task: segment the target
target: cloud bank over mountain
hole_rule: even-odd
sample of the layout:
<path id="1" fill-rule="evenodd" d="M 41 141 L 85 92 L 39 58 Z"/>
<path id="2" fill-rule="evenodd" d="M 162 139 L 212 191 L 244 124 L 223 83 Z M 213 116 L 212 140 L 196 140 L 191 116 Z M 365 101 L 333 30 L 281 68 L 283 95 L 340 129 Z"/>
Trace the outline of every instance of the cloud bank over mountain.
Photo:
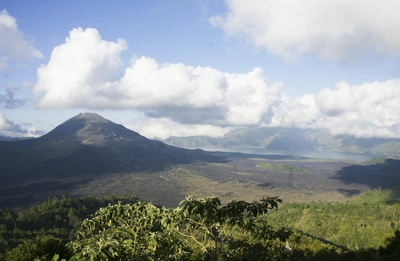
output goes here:
<path id="1" fill-rule="evenodd" d="M 102 40 L 98 31 L 92 28 L 84 30 L 80 28 L 71 31 L 65 43 L 55 48 L 47 64 L 38 69 L 38 82 L 34 87 L 35 93 L 42 98 L 37 105 L 41 108 L 87 108 L 91 109 L 142 110 L 147 116 L 160 118 L 165 117 L 170 118 L 177 122 L 198 124 L 209 123 L 219 126 L 234 125 L 258 125 L 271 106 L 280 99 L 282 84 L 271 84 L 266 81 L 263 71 L 258 67 L 245 74 L 225 73 L 210 67 L 193 67 L 179 63 L 173 64 L 158 64 L 155 59 L 148 57 L 142 57 L 132 60 L 131 65 L 124 69 L 122 77 L 116 78 L 121 66 L 120 53 L 127 48 L 126 41 L 111 42 Z"/>
<path id="2" fill-rule="evenodd" d="M 131 110 L 138 111 L 151 120 L 147 126 L 143 124 L 143 131 L 154 134 L 161 124 L 175 125 L 176 129 L 180 128 L 208 130 L 210 135 L 218 135 L 225 132 L 221 129 L 242 126 L 276 126 L 318 128 L 329 128 L 336 134 L 346 133 L 361 136 L 399 137 L 400 133 L 399 125 L 400 119 L 400 79 L 392 79 L 385 82 L 374 82 L 353 86 L 341 81 L 331 88 L 324 89 L 318 93 L 292 98 L 287 96 L 284 91 L 284 84 L 267 82 L 267 73 L 257 67 L 246 73 L 226 73 L 211 67 L 194 67 L 180 63 L 171 63 L 159 64 L 154 58 L 142 56 L 132 59 L 130 64 L 124 67 L 120 54 L 128 48 L 128 43 L 121 38 L 114 42 L 104 40 L 96 29 L 92 28 L 85 29 L 77 28 L 71 31 L 64 44 L 55 47 L 47 64 L 41 66 L 38 70 L 38 81 L 34 88 L 34 92 L 39 100 L 37 106 L 42 109 L 51 108 L 79 108 L 95 110 Z M 159 136 L 175 135 L 170 130 Z M 150 126 L 154 126 L 155 130 L 150 130 Z"/>
<path id="3" fill-rule="evenodd" d="M 276 109 L 273 120 L 273 125 L 278 126 L 289 126 L 317 128 L 328 128 L 335 134 L 350 134 L 359 137 L 399 137 L 399 124 L 400 118 L 398 111 L 400 108 L 400 79 L 394 79 L 384 82 L 375 82 L 352 86 L 343 82 L 337 83 L 334 88 L 325 89 L 314 95 L 306 95 L 302 97 L 294 99 L 285 99 Z"/>

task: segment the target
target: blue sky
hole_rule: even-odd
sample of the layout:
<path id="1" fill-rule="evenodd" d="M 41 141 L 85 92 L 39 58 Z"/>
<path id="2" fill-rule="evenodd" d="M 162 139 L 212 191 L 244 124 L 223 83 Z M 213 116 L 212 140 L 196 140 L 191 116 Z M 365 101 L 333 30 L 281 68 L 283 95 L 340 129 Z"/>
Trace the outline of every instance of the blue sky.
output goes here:
<path id="1" fill-rule="evenodd" d="M 0 135 L 17 136 L 40 136 L 80 112 L 94 112 L 151 138 L 165 138 L 171 136 L 204 135 L 220 136 L 235 128 L 263 126 L 277 126 L 311 128 L 328 128 L 335 134 L 349 134 L 365 137 L 400 137 L 400 29 L 400 20 L 396 12 L 400 7 L 399 1 L 338 1 L 334 0 L 318 1 L 261 0 L 257 1 L 203 1 L 197 0 L 175 1 L 20 1 L 3 0 L 0 5 Z"/>

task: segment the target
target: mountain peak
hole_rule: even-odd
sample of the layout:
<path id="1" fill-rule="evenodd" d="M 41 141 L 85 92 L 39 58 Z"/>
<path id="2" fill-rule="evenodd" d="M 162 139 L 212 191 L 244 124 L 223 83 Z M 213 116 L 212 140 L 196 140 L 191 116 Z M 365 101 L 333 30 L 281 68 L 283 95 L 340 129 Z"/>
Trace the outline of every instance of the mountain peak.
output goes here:
<path id="1" fill-rule="evenodd" d="M 109 123 L 110 121 L 95 113 L 85 112 L 87 113 L 81 113 L 74 117 L 69 120 L 79 119 L 83 119 L 86 120 L 87 123 Z"/>
<path id="2" fill-rule="evenodd" d="M 50 139 L 56 142 L 78 142 L 82 144 L 88 145 L 103 146 L 118 140 L 130 140 L 138 138 L 140 135 L 133 131 L 129 130 L 122 126 L 104 118 L 96 113 L 81 113 L 76 116 L 66 121 L 44 136 L 43 139 Z"/>

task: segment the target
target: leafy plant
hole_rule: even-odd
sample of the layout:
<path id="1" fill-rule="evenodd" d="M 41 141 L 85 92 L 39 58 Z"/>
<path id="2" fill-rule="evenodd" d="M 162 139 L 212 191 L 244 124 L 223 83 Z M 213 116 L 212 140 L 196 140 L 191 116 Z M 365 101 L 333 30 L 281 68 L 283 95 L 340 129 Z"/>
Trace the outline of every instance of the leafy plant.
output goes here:
<path id="1" fill-rule="evenodd" d="M 50 261 L 55 254 L 60 255 L 66 258 L 70 257 L 68 249 L 65 247 L 65 243 L 60 239 L 49 236 L 39 236 L 34 239 L 28 239 L 18 246 L 7 253 L 5 261 L 18 261 L 37 260 Z"/>
<path id="2" fill-rule="evenodd" d="M 167 208 L 159 208 L 150 203 L 144 202 L 139 202 L 135 204 L 127 204 L 123 205 L 120 203 L 99 209 L 92 218 L 83 221 L 81 229 L 77 234 L 76 239 L 69 243 L 68 245 L 76 255 L 85 257 L 89 260 L 175 260 L 186 253 L 183 250 L 184 245 L 183 241 L 176 237 L 173 232 L 174 218 L 175 213 Z"/>
<path id="3" fill-rule="evenodd" d="M 183 219 L 181 221 L 179 233 L 193 240 L 201 249 L 204 252 L 212 255 L 213 260 L 218 260 L 221 250 L 225 251 L 225 257 L 234 255 L 240 252 L 242 258 L 250 252 L 248 250 L 254 248 L 258 243 L 254 244 L 253 240 L 261 240 L 261 246 L 265 248 L 267 242 L 277 239 L 285 240 L 292 232 L 281 230 L 277 232 L 272 229 L 266 222 L 260 222 L 257 218 L 261 215 L 265 214 L 271 209 L 277 208 L 281 200 L 276 197 L 269 197 L 256 202 L 249 203 L 244 201 L 233 201 L 223 207 L 217 197 L 198 198 L 198 199 L 189 196 L 179 204 L 177 211 Z M 241 251 L 235 251 L 239 249 L 240 247 Z"/>
<path id="4" fill-rule="evenodd" d="M 250 254 L 257 247 L 272 249 L 270 242 L 281 239 L 282 243 L 292 233 L 287 230 L 274 231 L 266 222 L 258 221 L 258 217 L 277 207 L 281 200 L 276 197 L 266 198 L 256 202 L 233 201 L 225 206 L 221 206 L 221 202 L 217 197 L 195 198 L 189 196 L 174 209 L 161 208 L 147 202 L 139 202 L 135 204 L 127 204 L 123 205 L 120 203 L 99 209 L 92 218 L 84 220 L 75 240 L 68 244 L 75 254 L 75 258 L 85 258 L 91 260 L 177 260 L 192 257 L 200 257 L 218 260 L 219 256 L 231 256 L 240 252 L 243 257 Z M 273 245 L 281 250 L 283 246 Z M 235 251 L 241 247 L 242 251 Z"/>

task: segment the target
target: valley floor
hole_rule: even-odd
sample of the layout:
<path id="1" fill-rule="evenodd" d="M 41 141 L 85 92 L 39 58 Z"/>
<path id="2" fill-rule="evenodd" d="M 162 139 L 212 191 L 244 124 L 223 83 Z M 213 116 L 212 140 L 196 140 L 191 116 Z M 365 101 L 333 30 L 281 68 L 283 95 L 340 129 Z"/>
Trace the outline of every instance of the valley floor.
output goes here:
<path id="1" fill-rule="evenodd" d="M 89 195 L 94 196 L 117 195 L 134 195 L 140 198 L 151 201 L 159 205 L 174 206 L 186 195 L 192 195 L 198 197 L 202 197 L 210 195 L 217 195 L 224 203 L 233 200 L 242 200 L 251 201 L 268 196 L 279 196 L 285 203 L 318 201 L 329 202 L 346 202 L 352 197 L 369 190 L 377 188 L 391 188 L 400 183 L 400 175 L 379 165 L 371 165 L 353 162 L 308 159 L 289 156 L 266 156 L 228 153 L 224 155 L 228 160 L 223 163 L 213 163 L 201 162 L 178 165 L 161 172 L 149 173 L 133 173 L 117 174 L 98 178 L 76 187 L 70 193 L 75 196 Z M 307 170 L 301 172 L 281 171 L 259 167 L 264 162 Z"/>

